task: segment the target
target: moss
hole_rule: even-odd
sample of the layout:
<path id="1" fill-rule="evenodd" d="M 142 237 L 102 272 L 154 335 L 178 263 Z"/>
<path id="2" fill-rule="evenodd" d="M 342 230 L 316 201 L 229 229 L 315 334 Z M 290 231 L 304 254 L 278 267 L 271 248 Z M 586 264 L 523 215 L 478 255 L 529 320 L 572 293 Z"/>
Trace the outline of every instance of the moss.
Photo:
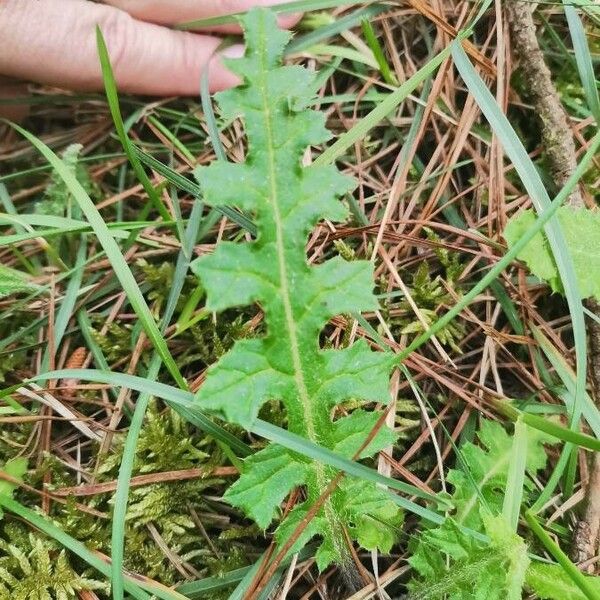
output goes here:
<path id="1" fill-rule="evenodd" d="M 457 296 L 460 296 L 460 287 L 456 282 L 462 270 L 462 265 L 456 256 L 442 247 L 437 247 L 434 252 L 442 266 L 444 277 L 440 275 L 432 276 L 428 262 L 424 260 L 420 262 L 415 272 L 412 273 L 412 280 L 409 290 L 413 301 L 419 309 L 421 315 L 428 326 L 440 317 L 440 307 L 447 306 L 453 306 L 456 302 L 453 294 L 448 291 L 447 287 L 452 288 Z M 389 301 L 384 308 L 383 315 L 393 334 L 416 336 L 427 328 L 415 315 L 412 307 L 407 299 L 403 298 L 399 301 Z M 454 320 L 437 333 L 436 337 L 443 345 L 448 346 L 458 353 L 462 352 L 458 343 L 464 336 L 464 326 L 458 321 Z M 427 236 L 436 241 L 438 240 L 430 231 Z M 387 285 L 387 281 L 381 281 L 382 290 Z"/>
<path id="2" fill-rule="evenodd" d="M 0 431 L 0 464 L 4 464 L 10 460 L 22 454 L 26 448 L 31 437 L 33 425 L 29 423 L 19 424 L 2 424 Z"/>
<path id="3" fill-rule="evenodd" d="M 0 597 L 15 600 L 63 600 L 78 599 L 80 591 L 102 590 L 107 591 L 106 584 L 80 574 L 73 569 L 65 550 L 61 549 L 52 541 L 36 533 L 30 532 L 23 524 L 9 523 L 4 525 L 0 543 Z"/>
<path id="4" fill-rule="evenodd" d="M 91 333 L 94 340 L 99 347 L 109 363 L 118 362 L 131 356 L 132 348 L 132 334 L 131 327 L 117 322 L 111 322 L 106 328 L 104 333 L 100 332 L 104 325 L 103 319 L 99 317 L 94 319 L 97 323 Z"/>

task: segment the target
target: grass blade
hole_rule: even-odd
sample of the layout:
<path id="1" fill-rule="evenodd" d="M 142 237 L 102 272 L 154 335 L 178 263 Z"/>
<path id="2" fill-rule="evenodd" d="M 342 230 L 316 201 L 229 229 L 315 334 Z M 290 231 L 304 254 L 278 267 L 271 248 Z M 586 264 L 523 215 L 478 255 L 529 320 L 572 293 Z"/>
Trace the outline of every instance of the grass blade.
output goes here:
<path id="1" fill-rule="evenodd" d="M 597 123 L 600 124 L 600 100 L 597 87 L 595 74 L 586 34 L 583 24 L 575 8 L 570 4 L 563 0 L 564 7 L 572 42 L 579 75 L 585 94 L 588 106 Z"/>
<path id="2" fill-rule="evenodd" d="M 525 475 L 527 455 L 527 426 L 522 419 L 518 419 L 515 424 L 513 443 L 511 452 L 512 456 L 509 466 L 506 485 L 502 514 L 515 532 L 517 531 L 523 494 L 523 488 L 525 481 Z"/>
<path id="3" fill-rule="evenodd" d="M 124 586 L 123 569 L 125 546 L 125 528 L 131 478 L 135 460 L 137 444 L 149 402 L 152 396 L 146 393 L 138 398 L 126 438 L 119 470 L 114 502 L 115 507 L 112 520 L 111 545 L 111 556 L 112 560 L 111 579 L 113 586 L 113 600 L 122 600 L 124 596 Z M 183 244 L 178 256 L 175 270 L 161 325 L 161 333 L 164 333 L 174 313 L 178 299 L 185 283 L 185 279 L 202 214 L 202 203 L 197 199 L 193 207 L 188 226 L 184 233 Z M 152 381 L 156 379 L 160 371 L 161 361 L 160 355 L 156 351 L 151 359 L 146 378 Z"/>
<path id="4" fill-rule="evenodd" d="M 364 20 L 369 20 L 389 9 L 389 7 L 381 4 L 375 4 L 357 10 L 338 19 L 332 19 L 332 22 L 310 32 L 293 39 L 287 47 L 285 51 L 286 56 L 292 54 L 302 52 L 330 38 L 359 24 Z M 397 86 L 397 81 L 392 84 Z"/>
<path id="5" fill-rule="evenodd" d="M 450 46 L 433 58 L 405 82 L 383 100 L 352 128 L 341 136 L 314 161 L 315 166 L 330 163 L 342 156 L 348 148 L 365 137 L 369 131 L 388 115 L 439 67 L 450 55 Z M 462 38 L 466 37 L 466 33 L 461 33 Z"/>
<path id="6" fill-rule="evenodd" d="M 492 400 L 495 407 L 499 412 L 515 422 L 520 420 L 531 428 L 548 434 L 560 440 L 572 443 L 582 448 L 588 449 L 593 451 L 600 452 L 600 437 L 595 437 L 564 427 L 561 425 L 532 413 L 527 412 L 523 412 L 513 405 L 502 400 Z"/>
<path id="7" fill-rule="evenodd" d="M 388 63 L 373 27 L 369 20 L 363 19 L 361 23 L 363 34 L 377 62 L 381 74 L 387 84 L 396 86 L 398 83 Z"/>
<path id="8" fill-rule="evenodd" d="M 568 363 L 549 340 L 537 326 L 531 324 L 530 328 L 534 338 L 539 345 L 544 354 L 556 372 L 568 392 L 560 395 L 565 402 L 571 411 L 575 394 L 576 382 L 576 377 Z M 600 411 L 586 391 L 583 396 L 582 404 L 581 408 L 585 419 L 597 438 L 600 439 Z"/>
<path id="9" fill-rule="evenodd" d="M 505 152 L 511 160 L 539 216 L 551 206 L 550 198 L 533 163 L 511 125 L 485 84 L 474 68 L 460 44 L 453 43 L 453 56 L 457 69 L 503 146 Z M 558 221 L 549 220 L 545 226 L 545 231 L 564 289 L 571 317 L 576 357 L 576 384 L 575 399 L 569 422 L 571 429 L 578 429 L 585 390 L 587 363 L 587 342 L 582 300 L 570 253 Z M 567 488 L 566 493 L 570 494 L 571 489 Z"/>
<path id="10" fill-rule="evenodd" d="M 341 136 L 314 161 L 314 165 L 326 164 L 334 161 L 355 143 L 365 137 L 369 131 L 396 108 L 399 104 L 434 72 L 450 55 L 454 45 L 462 48 L 459 44 L 470 36 L 472 28 L 486 11 L 492 0 L 485 0 L 482 4 L 478 13 L 471 23 L 457 34 L 455 41 L 431 59 L 411 77 L 381 102 L 352 128 Z"/>
<path id="11" fill-rule="evenodd" d="M 159 195 L 149 179 L 133 149 L 133 146 L 127 134 L 120 109 L 116 85 L 107 47 L 100 28 L 96 26 L 96 36 L 97 46 L 105 88 L 106 96 L 117 134 L 137 177 L 155 208 L 159 211 L 163 220 L 170 221 L 171 217 L 165 207 Z"/>
<path id="12" fill-rule="evenodd" d="M 561 566 L 567 574 L 589 600 L 600 600 L 600 596 L 590 585 L 583 574 L 546 532 L 531 511 L 526 511 L 525 518 L 532 531 L 542 543 L 546 549 L 556 560 Z"/>
<path id="13" fill-rule="evenodd" d="M 439 499 L 411 485 L 381 475 L 376 471 L 356 462 L 345 459 L 325 447 L 319 446 L 302 437 L 259 419 L 252 428 L 252 432 L 302 455 L 322 463 L 327 464 L 354 476 L 395 489 L 402 492 L 432 501 L 437 501 Z"/>
<path id="14" fill-rule="evenodd" d="M 381 475 L 376 471 L 356 462 L 346 459 L 330 450 L 291 433 L 279 427 L 258 419 L 253 427 L 252 432 L 282 445 L 289 449 L 302 454 L 312 459 L 321 461 L 354 476 L 390 487 L 404 493 L 439 503 L 445 503 L 442 499 L 422 491 L 414 486 Z M 139 377 L 111 371 L 107 372 L 90 369 L 66 369 L 47 373 L 28 379 L 29 382 L 35 382 L 42 378 L 52 378 L 57 379 L 74 378 L 127 388 L 158 397 L 173 405 L 177 405 L 207 420 L 214 430 L 216 426 L 200 413 L 192 393 L 169 385 Z M 0 397 L 7 395 L 13 388 L 9 388 L 0 393 Z M 207 426 L 207 433 L 214 435 Z"/>
<path id="15" fill-rule="evenodd" d="M 69 170 L 58 156 L 45 144 L 31 133 L 17 125 L 12 126 L 24 137 L 31 142 L 52 166 L 63 180 L 89 222 L 111 265 L 146 333 L 162 359 L 165 365 L 178 385 L 185 387 L 186 383 L 168 349 L 165 339 L 161 334 L 132 273 L 110 231 L 96 207 L 74 175 Z"/>
<path id="16" fill-rule="evenodd" d="M 202 197 L 202 192 L 200 186 L 191 180 L 177 172 L 148 154 L 134 146 L 135 152 L 143 162 L 163 176 L 172 184 L 196 197 Z M 224 206 L 222 207 L 215 207 L 215 209 L 253 235 L 256 235 L 256 227 L 249 218 L 238 211 L 234 210 L 229 207 Z"/>

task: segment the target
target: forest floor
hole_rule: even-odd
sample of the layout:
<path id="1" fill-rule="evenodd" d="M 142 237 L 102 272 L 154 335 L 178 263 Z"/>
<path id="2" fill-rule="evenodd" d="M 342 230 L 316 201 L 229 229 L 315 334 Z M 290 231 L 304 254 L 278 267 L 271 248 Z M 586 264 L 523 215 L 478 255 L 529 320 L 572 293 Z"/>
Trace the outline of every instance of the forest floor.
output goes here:
<path id="1" fill-rule="evenodd" d="M 125 125 L 158 200 L 152 203 L 122 147 L 106 97 L 31 86 L 23 127 L 64 160 L 97 210 L 95 222 L 62 176 L 32 142 L 9 125 L 0 123 L 0 379 L 4 388 L 0 412 L 0 598 L 102 599 L 110 597 L 111 563 L 124 566 L 126 593 L 133 598 L 387 598 L 600 598 L 597 521 L 600 514 L 599 410 L 600 344 L 593 296 L 600 298 L 600 222 L 596 217 L 600 172 L 597 142 L 600 17 L 597 7 L 540 3 L 534 12 L 535 34 L 560 104 L 549 110 L 565 116 L 566 130 L 547 132 L 548 120 L 536 94 L 535 52 L 519 54 L 519 31 L 508 23 L 518 9 L 496 1 L 478 18 L 481 5 L 462 1 L 346 4 L 313 12 L 309 1 L 285 60 L 320 72 L 313 108 L 324 113 L 337 145 L 329 159 L 359 184 L 346 199 L 350 216 L 342 224 L 324 220 L 311 231 L 306 248 L 311 265 L 336 256 L 373 261 L 379 310 L 334 316 L 321 336 L 324 346 L 337 349 L 359 339 L 402 358 L 390 381 L 391 401 L 385 422 L 397 433 L 397 442 L 363 464 L 410 487 L 399 489 L 405 512 L 388 553 L 353 548 L 357 582 L 349 583 L 334 565 L 319 573 L 311 544 L 266 577 L 268 556 L 274 557 L 274 523 L 264 531 L 222 497 L 242 469 L 243 448 L 263 449 L 265 439 L 221 420 L 215 434 L 198 416 L 175 408 L 177 386 L 159 348 L 166 349 L 190 392 L 201 389 L 208 369 L 239 340 L 265 334 L 260 305 L 209 312 L 203 285 L 188 267 L 190 259 L 212 252 L 217 242 L 250 240 L 253 223 L 235 211 L 225 215 L 205 205 L 192 171 L 224 154 L 233 162 L 242 161 L 247 150 L 243 121 L 225 121 L 210 98 L 151 100 L 123 95 L 119 99 Z M 533 240 L 530 253 L 506 255 L 526 229 L 516 216 L 545 210 L 562 189 L 562 201 L 589 212 L 588 227 L 575 231 L 564 221 L 564 237 Z M 566 133 L 572 141 L 561 150 L 567 175 L 559 178 L 550 135 Z M 278 402 L 264 405 L 259 417 L 285 430 L 286 412 Z M 112 373 L 103 380 L 92 376 L 43 377 L 49 371 L 81 368 Z M 477 18 L 463 53 L 451 41 Z M 462 521 L 443 501 L 462 507 L 466 497 L 471 504 Z M 150 385 L 136 389 L 116 374 L 136 376 Z M 149 319 L 160 325 L 159 342 L 147 334 Z M 565 187 L 578 168 L 583 174 L 576 186 Z M 325 146 L 311 148 L 309 162 L 323 154 Z M 509 222 L 522 229 L 505 237 Z M 166 383 L 169 391 L 158 393 L 154 382 Z M 504 518 L 502 528 L 484 515 Z M 115 240 L 120 258 L 109 252 Z M 145 415 L 135 409 L 147 401 Z"/>

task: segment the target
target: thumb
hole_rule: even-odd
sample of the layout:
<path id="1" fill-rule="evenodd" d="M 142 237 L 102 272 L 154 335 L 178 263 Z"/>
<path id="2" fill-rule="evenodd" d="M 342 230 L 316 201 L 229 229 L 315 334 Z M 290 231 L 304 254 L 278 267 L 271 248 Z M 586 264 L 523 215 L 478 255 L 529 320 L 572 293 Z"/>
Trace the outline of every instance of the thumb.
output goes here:
<path id="1" fill-rule="evenodd" d="M 209 77 L 212 91 L 236 85 L 237 78 L 224 67 L 215 52 L 221 40 L 216 37 L 172 30 L 158 25 L 138 21 L 119 9 L 81 0 L 4 0 L 0 5 L 0 37 L 3 41 L 3 51 L 0 55 L 0 73 L 45 84 L 79 90 L 101 90 L 103 85 L 96 45 L 95 26 L 99 26 L 105 38 L 118 87 L 123 92 L 154 95 L 194 95 L 198 94 L 200 77 L 204 69 L 209 69 Z M 227 55 L 240 55 L 243 47 L 235 46 L 228 49 Z"/>

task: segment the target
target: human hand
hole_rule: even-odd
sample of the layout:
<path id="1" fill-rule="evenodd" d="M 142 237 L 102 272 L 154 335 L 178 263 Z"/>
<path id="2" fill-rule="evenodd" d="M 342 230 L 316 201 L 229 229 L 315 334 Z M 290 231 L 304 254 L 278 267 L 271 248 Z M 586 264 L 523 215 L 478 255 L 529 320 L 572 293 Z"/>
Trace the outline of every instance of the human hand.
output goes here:
<path id="1" fill-rule="evenodd" d="M 210 87 L 213 92 L 236 84 L 237 78 L 224 67 L 216 51 L 221 41 L 218 36 L 172 30 L 168 26 L 185 21 L 247 10 L 253 6 L 278 4 L 285 0 L 107 0 L 105 5 L 84 0 L 0 0 L 0 75 L 81 91 L 96 91 L 104 88 L 96 46 L 95 27 L 99 25 L 106 41 L 118 87 L 122 92 L 163 96 L 198 94 L 200 74 L 208 67 Z M 237 45 L 224 50 L 224 55 L 240 56 L 244 47 Z M 280 19 L 281 26 L 289 27 L 298 19 L 293 16 Z M 221 27 L 214 32 L 232 32 L 235 28 Z"/>

